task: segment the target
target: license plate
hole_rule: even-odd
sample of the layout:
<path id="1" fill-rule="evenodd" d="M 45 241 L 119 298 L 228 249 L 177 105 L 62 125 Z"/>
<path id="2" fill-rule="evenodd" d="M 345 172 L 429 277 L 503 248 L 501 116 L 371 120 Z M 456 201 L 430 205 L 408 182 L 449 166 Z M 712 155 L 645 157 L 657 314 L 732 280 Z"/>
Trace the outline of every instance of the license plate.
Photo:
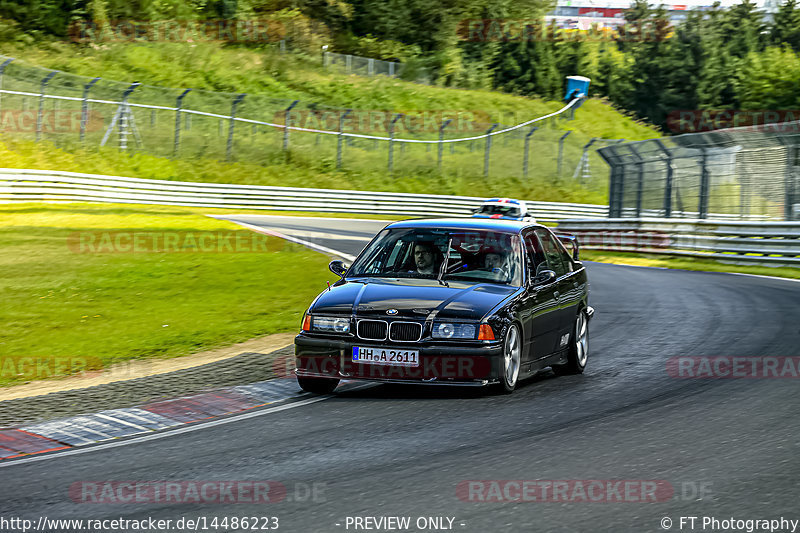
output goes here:
<path id="1" fill-rule="evenodd" d="M 408 350 L 393 348 L 371 347 L 364 347 L 354 346 L 352 352 L 352 358 L 353 362 L 368 364 L 410 367 L 419 367 L 419 352 L 416 350 Z"/>

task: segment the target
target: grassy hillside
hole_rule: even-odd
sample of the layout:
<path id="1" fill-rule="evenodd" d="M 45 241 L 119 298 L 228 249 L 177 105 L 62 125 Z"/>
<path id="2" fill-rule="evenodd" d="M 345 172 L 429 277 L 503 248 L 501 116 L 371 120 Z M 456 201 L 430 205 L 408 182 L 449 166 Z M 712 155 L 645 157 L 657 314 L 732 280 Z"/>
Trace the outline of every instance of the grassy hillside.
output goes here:
<path id="1" fill-rule="evenodd" d="M 290 153 L 282 152 L 282 130 L 238 124 L 233 146 L 233 163 L 225 163 L 228 121 L 194 116 L 183 125 L 179 158 L 171 160 L 174 131 L 174 111 L 133 110 L 144 144 L 132 155 L 98 146 L 114 109 L 109 106 L 92 108 L 102 114 L 103 126 L 88 133 L 85 145 L 78 144 L 76 134 L 43 134 L 49 144 L 32 145 L 33 134 L 6 134 L 1 140 L 7 150 L 0 154 L 1 166 L 71 170 L 165 179 L 478 195 L 506 195 L 545 200 L 605 202 L 607 169 L 597 155 L 590 158 L 591 180 L 571 180 L 585 144 L 593 137 L 634 140 L 657 137 L 657 132 L 594 98 L 577 111 L 575 120 L 546 121 L 534 135 L 529 158 L 529 178 L 522 178 L 523 136 L 528 130 L 493 138 L 490 178 L 483 179 L 484 141 L 457 143 L 443 151 L 443 172 L 437 170 L 437 147 L 423 144 L 394 145 L 394 173 L 387 179 L 387 143 L 368 140 L 347 141 L 341 170 L 336 171 L 336 136 L 292 133 Z M 195 88 L 185 99 L 185 107 L 228 114 L 233 93 L 248 93 L 238 113 L 242 117 L 282 123 L 282 110 L 294 99 L 302 101 L 297 109 L 355 109 L 354 115 L 365 117 L 372 111 L 415 113 L 431 110 L 439 121 L 446 114 L 467 113 L 473 118 L 466 127 L 454 130 L 447 138 L 478 135 L 494 123 L 511 125 L 558 110 L 564 103 L 516 96 L 493 91 L 467 90 L 428 86 L 382 77 L 362 77 L 323 72 L 318 62 L 302 55 L 282 54 L 270 47 L 259 49 L 178 43 L 114 44 L 91 47 L 64 43 L 52 43 L 23 49 L 4 44 L 1 53 L 20 58 L 9 67 L 3 86 L 38 92 L 38 74 L 27 66 L 36 65 L 68 73 L 124 82 L 115 85 L 102 80 L 97 86 L 98 95 L 112 99 L 129 83 L 137 80 L 150 86 L 139 89 L 132 101 L 172 105 L 180 87 Z M 51 80 L 51 90 L 78 93 L 83 81 L 63 73 Z M 436 120 L 422 132 L 398 130 L 397 137 L 432 139 L 438 137 Z M 31 109 L 35 102 L 5 94 L 2 107 Z M 556 173 L 558 139 L 568 130 L 572 132 L 565 143 L 561 177 Z M 357 133 L 387 136 L 379 127 Z M 329 125 L 307 123 L 308 127 L 331 129 Z"/>

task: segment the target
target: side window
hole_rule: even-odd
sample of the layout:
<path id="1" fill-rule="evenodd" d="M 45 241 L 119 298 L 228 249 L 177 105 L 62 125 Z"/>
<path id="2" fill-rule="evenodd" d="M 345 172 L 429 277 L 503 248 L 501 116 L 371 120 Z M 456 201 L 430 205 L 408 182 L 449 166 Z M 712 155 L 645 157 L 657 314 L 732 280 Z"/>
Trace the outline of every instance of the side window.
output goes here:
<path id="1" fill-rule="evenodd" d="M 562 257 L 563 250 L 555 240 L 555 237 L 545 230 L 539 229 L 535 232 L 540 238 L 546 259 L 550 269 L 554 271 L 558 277 L 565 275 L 569 270 Z"/>
<path id="2" fill-rule="evenodd" d="M 538 238 L 535 233 L 531 232 L 524 236 L 524 240 L 527 263 L 526 267 L 529 273 L 530 278 L 535 277 L 539 270 L 546 269 L 547 267 L 545 256 Z"/>

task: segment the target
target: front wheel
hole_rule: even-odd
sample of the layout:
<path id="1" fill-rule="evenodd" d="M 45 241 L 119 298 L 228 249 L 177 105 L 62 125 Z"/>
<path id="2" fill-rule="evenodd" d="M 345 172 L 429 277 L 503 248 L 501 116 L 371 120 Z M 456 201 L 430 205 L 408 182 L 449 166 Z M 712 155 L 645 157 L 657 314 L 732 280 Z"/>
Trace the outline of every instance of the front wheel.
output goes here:
<path id="1" fill-rule="evenodd" d="M 516 324 L 511 324 L 508 329 L 505 336 L 503 346 L 503 374 L 501 378 L 502 392 L 507 393 L 511 393 L 515 389 L 519 375 L 521 362 L 522 344 L 522 339 L 519 328 Z"/>
<path id="2" fill-rule="evenodd" d="M 576 318 L 571 336 L 571 341 L 568 353 L 567 363 L 562 365 L 553 365 L 552 368 L 556 375 L 582 374 L 587 363 L 589 346 L 588 329 L 588 316 L 586 311 L 582 309 L 578 313 Z"/>
<path id="3" fill-rule="evenodd" d="M 329 394 L 336 388 L 339 383 L 339 379 L 331 378 L 318 378 L 297 376 L 297 381 L 299 385 L 304 391 L 316 394 Z"/>

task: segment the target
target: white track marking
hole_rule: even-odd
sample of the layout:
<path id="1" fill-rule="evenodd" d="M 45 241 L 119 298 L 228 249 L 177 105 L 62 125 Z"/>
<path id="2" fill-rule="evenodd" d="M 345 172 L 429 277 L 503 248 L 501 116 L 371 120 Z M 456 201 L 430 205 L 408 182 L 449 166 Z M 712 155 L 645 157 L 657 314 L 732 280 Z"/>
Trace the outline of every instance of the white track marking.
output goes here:
<path id="1" fill-rule="evenodd" d="M 255 410 L 224 418 L 205 422 L 196 423 L 175 429 L 164 430 L 157 433 L 135 437 L 120 441 L 106 443 L 84 448 L 73 448 L 65 451 L 27 457 L 22 459 L 0 461 L 0 468 L 5 468 L 20 464 L 26 464 L 69 455 L 78 455 L 100 450 L 125 446 L 205 429 L 230 423 L 283 411 L 327 400 L 337 396 L 332 394 L 314 397 L 279 406 Z M 362 383 L 357 385 L 352 382 L 344 382 L 345 386 L 342 391 L 350 392 L 375 387 L 380 384 L 373 382 Z"/>
<path id="2" fill-rule="evenodd" d="M 232 220 L 230 221 L 253 231 L 263 234 L 274 236 L 285 240 L 299 244 L 324 253 L 337 256 L 349 261 L 353 261 L 355 256 L 307 241 L 281 233 L 277 231 L 242 222 Z"/>
<path id="3" fill-rule="evenodd" d="M 32 463 L 69 455 L 78 455 L 104 449 L 120 447 L 196 431 L 260 416 L 320 402 L 334 397 L 332 394 L 299 401 L 289 404 L 236 415 L 227 418 L 194 424 L 183 427 L 121 441 L 101 444 L 87 448 L 74 448 L 66 451 L 14 460 L 8 462 L 0 461 L 0 468 L 12 467 L 16 465 Z M 348 390 L 355 390 L 354 387 Z"/>
<path id="4" fill-rule="evenodd" d="M 139 430 L 146 431 L 151 431 L 149 428 L 143 427 L 124 420 L 103 414 L 98 413 L 94 415 L 94 416 L 119 424 L 125 425 Z"/>
<path id="5" fill-rule="evenodd" d="M 324 217 L 304 216 L 282 215 L 250 214 L 246 213 L 242 213 L 240 214 L 212 215 L 210 214 L 205 216 L 213 218 L 225 220 L 229 220 L 229 217 L 264 218 L 276 218 L 292 220 L 293 219 L 320 220 L 343 221 L 353 221 L 379 223 L 387 223 L 395 222 L 395 220 L 369 219 L 365 219 L 344 217 Z"/>
<path id="6" fill-rule="evenodd" d="M 800 282 L 800 279 L 792 278 L 778 277 L 774 276 L 760 275 L 744 273 L 739 273 L 729 272 L 728 274 L 761 278 L 767 279 L 787 281 L 796 282 Z"/>

